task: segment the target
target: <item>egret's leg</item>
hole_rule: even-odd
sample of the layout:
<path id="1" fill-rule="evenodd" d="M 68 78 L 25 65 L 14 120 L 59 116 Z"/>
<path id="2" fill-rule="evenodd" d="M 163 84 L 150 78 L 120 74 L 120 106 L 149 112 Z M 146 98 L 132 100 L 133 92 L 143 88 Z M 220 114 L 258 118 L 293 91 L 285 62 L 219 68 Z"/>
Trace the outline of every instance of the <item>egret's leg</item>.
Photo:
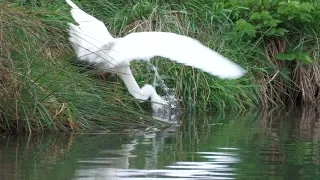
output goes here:
<path id="1" fill-rule="evenodd" d="M 100 78 L 104 81 L 106 81 L 106 79 L 108 76 L 109 75 L 105 72 L 101 72 L 97 74 L 99 78 Z"/>

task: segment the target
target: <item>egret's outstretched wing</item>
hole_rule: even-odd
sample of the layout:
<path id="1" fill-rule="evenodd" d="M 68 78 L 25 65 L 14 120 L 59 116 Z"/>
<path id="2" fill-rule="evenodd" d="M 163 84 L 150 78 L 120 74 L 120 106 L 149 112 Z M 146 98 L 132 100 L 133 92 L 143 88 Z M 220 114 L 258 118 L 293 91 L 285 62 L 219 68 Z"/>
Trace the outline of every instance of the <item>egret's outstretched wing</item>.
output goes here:
<path id="1" fill-rule="evenodd" d="M 105 47 L 112 44 L 114 40 L 103 23 L 92 16 L 88 14 L 83 11 L 70 0 L 65 1 L 72 7 L 70 12 L 72 16 L 78 25 L 76 25 L 69 23 L 69 39 L 73 44 L 74 48 L 79 59 L 87 61 L 91 63 L 100 63 L 108 65 L 116 64 L 112 59 L 108 58 L 107 54 L 110 47 Z M 104 49 L 101 48 L 104 47 Z"/>
<path id="2" fill-rule="evenodd" d="M 85 34 L 98 42 L 105 44 L 113 40 L 113 38 L 108 31 L 103 22 L 100 21 L 94 17 L 88 14 L 83 11 L 75 4 L 70 0 L 66 0 L 67 3 L 72 7 L 70 11 L 71 15 L 78 25 L 78 26 Z"/>
<path id="3" fill-rule="evenodd" d="M 246 71 L 241 67 L 218 53 L 203 45 L 197 40 L 184 36 L 166 32 L 141 32 L 137 33 L 132 33 L 120 39 L 118 39 L 109 55 L 119 62 L 128 62 L 134 60 L 148 60 L 155 56 L 162 56 L 183 64 L 191 66 L 202 70 L 218 77 L 232 79 L 241 77 Z"/>

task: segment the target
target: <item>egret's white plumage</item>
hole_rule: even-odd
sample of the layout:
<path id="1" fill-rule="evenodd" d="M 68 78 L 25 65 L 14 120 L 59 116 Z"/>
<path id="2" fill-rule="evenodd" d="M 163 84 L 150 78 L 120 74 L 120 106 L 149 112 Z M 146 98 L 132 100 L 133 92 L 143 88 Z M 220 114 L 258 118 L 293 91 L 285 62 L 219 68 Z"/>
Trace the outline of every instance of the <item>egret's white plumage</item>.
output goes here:
<path id="1" fill-rule="evenodd" d="M 103 23 L 92 16 L 83 11 L 70 0 L 65 1 L 72 7 L 71 14 L 78 25 L 69 23 L 70 28 L 69 30 L 70 40 L 73 44 L 77 55 L 81 60 L 96 64 L 98 69 L 114 73 L 118 75 L 123 80 L 131 95 L 138 99 L 145 100 L 150 99 L 154 102 L 151 107 L 155 110 L 160 107 L 157 103 L 166 104 L 166 102 L 158 95 L 153 87 L 147 84 L 140 89 L 132 74 L 130 67 L 130 61 L 135 60 L 142 60 L 149 61 L 152 57 L 159 56 L 165 57 L 180 63 L 200 69 L 203 71 L 221 78 L 233 79 L 241 77 L 246 71 L 239 66 L 218 53 L 203 45 L 198 41 L 189 37 L 167 32 L 144 32 L 132 33 L 120 38 L 113 38 Z"/>

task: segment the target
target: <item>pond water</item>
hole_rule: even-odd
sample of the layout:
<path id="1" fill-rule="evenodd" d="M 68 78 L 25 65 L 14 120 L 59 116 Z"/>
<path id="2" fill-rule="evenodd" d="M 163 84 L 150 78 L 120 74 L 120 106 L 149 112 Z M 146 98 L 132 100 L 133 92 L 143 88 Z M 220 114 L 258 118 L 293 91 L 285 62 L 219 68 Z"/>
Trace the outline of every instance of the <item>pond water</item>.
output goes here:
<path id="1" fill-rule="evenodd" d="M 30 137 L 0 136 L 0 179 L 7 180 L 72 180 L 137 179 L 250 179 L 320 179 L 320 142 L 320 131 L 319 116 L 312 112 L 296 110 L 292 112 L 263 112 L 258 114 L 219 116 L 199 116 L 184 118 L 182 126 L 159 132 L 127 134 L 87 134 L 34 136 Z"/>

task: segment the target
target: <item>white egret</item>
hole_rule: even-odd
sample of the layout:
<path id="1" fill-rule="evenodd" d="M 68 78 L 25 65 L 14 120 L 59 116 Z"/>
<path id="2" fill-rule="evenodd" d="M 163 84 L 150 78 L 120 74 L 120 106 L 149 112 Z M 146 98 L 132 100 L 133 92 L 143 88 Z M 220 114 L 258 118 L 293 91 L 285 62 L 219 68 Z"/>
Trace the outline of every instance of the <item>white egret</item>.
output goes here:
<path id="1" fill-rule="evenodd" d="M 74 49 L 79 59 L 96 65 L 97 69 L 103 72 L 109 72 L 117 74 L 123 81 L 131 95 L 140 100 L 147 100 L 150 98 L 152 102 L 152 109 L 156 111 L 169 103 L 159 96 L 153 86 L 146 84 L 140 88 L 132 74 L 130 67 L 131 60 L 142 60 L 149 61 L 152 57 L 159 56 L 167 58 L 173 61 L 197 68 L 203 71 L 221 78 L 232 79 L 239 78 L 246 72 L 243 68 L 229 60 L 223 56 L 202 44 L 198 41 L 189 37 L 167 32 L 143 32 L 131 33 L 121 38 L 115 38 L 111 36 L 103 22 L 88 14 L 83 11 L 70 0 L 65 0 L 71 7 L 71 14 L 77 25 L 69 23 L 69 39 L 73 44 Z"/>

